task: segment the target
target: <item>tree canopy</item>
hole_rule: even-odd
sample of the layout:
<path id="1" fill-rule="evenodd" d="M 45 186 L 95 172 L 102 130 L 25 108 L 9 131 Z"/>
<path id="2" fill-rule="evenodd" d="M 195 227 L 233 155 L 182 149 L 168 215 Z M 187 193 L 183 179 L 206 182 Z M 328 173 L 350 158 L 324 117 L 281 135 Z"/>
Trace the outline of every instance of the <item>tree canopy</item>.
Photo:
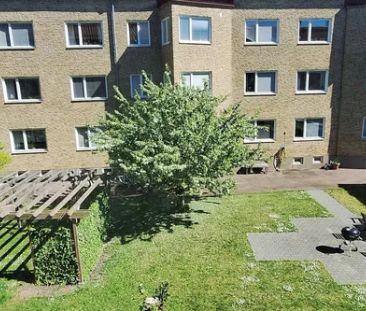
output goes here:
<path id="1" fill-rule="evenodd" d="M 259 159 L 262 155 L 260 148 L 251 148 L 243 143 L 244 137 L 255 136 L 256 130 L 251 119 L 240 113 L 239 104 L 233 105 L 223 111 L 219 109 L 225 98 L 212 96 L 207 86 L 202 90 L 172 83 L 168 72 L 164 73 L 164 82 L 155 85 L 144 72 L 145 83 L 142 87 L 144 97 L 139 96 L 137 92 L 133 100 L 127 100 L 115 86 L 118 108 L 112 113 L 108 113 L 105 119 L 101 123 L 96 139 L 97 143 L 101 149 L 108 152 L 112 166 L 121 174 L 128 176 L 130 182 L 134 185 L 149 191 L 172 194 L 183 197 L 201 194 L 204 189 L 219 195 L 228 192 L 234 185 L 234 181 L 227 176 L 232 175 L 234 169 L 252 161 Z"/>

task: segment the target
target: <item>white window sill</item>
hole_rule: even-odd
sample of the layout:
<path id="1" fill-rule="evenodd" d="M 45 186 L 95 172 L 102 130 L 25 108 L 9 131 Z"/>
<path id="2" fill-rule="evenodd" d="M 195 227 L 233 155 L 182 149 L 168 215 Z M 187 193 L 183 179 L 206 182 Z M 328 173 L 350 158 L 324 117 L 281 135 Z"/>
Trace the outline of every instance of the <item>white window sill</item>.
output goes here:
<path id="1" fill-rule="evenodd" d="M 171 44 L 170 40 L 169 42 L 164 42 L 166 43 L 162 42 L 162 46 L 166 46 Z"/>
<path id="2" fill-rule="evenodd" d="M 327 91 L 296 91 L 296 95 L 322 95 L 327 94 Z"/>
<path id="3" fill-rule="evenodd" d="M 273 143 L 277 142 L 273 139 L 258 139 L 256 140 L 244 140 L 244 143 L 247 144 L 252 144 L 267 143 Z"/>
<path id="4" fill-rule="evenodd" d="M 76 151 L 79 152 L 88 152 L 95 151 L 98 149 L 96 148 L 77 148 Z"/>
<path id="5" fill-rule="evenodd" d="M 209 41 L 188 41 L 182 40 L 178 42 L 181 44 L 187 44 L 202 45 L 211 45 L 211 42 Z"/>
<path id="6" fill-rule="evenodd" d="M 128 47 L 137 48 L 144 48 L 151 47 L 151 44 L 129 44 Z"/>
<path id="7" fill-rule="evenodd" d="M 249 46 L 276 46 L 280 43 L 276 42 L 245 42 L 244 45 Z"/>
<path id="8" fill-rule="evenodd" d="M 321 137 L 310 137 L 308 138 L 294 138 L 293 142 L 294 141 L 295 142 L 299 142 L 314 141 L 322 141 L 325 139 Z"/>
<path id="9" fill-rule="evenodd" d="M 34 50 L 35 48 L 35 46 L 13 46 L 9 47 L 0 47 L 0 50 Z"/>
<path id="10" fill-rule="evenodd" d="M 36 100 L 7 100 L 6 99 L 5 104 L 25 104 L 40 103 L 43 101 L 39 99 L 34 99 Z"/>
<path id="11" fill-rule="evenodd" d="M 32 150 L 26 150 L 12 151 L 12 154 L 16 155 L 23 154 L 32 154 L 47 153 L 47 150 L 43 149 L 36 149 Z"/>
<path id="12" fill-rule="evenodd" d="M 298 45 L 330 45 L 331 43 L 332 42 L 326 41 L 298 41 Z"/>
<path id="13" fill-rule="evenodd" d="M 90 102 L 103 101 L 107 100 L 106 96 L 104 99 L 104 97 L 102 98 L 74 98 L 73 97 L 72 102 Z"/>
<path id="14" fill-rule="evenodd" d="M 66 46 L 67 49 L 103 49 L 103 45 L 76 45 L 74 46 Z"/>
<path id="15" fill-rule="evenodd" d="M 278 94 L 276 93 L 249 93 L 245 92 L 244 95 L 247 96 L 275 96 Z"/>

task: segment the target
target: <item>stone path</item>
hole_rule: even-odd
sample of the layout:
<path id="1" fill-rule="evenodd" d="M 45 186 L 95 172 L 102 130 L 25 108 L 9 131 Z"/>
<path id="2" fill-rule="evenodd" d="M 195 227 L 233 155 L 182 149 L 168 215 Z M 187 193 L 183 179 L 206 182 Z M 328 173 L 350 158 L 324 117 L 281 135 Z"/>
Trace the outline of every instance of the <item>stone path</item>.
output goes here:
<path id="1" fill-rule="evenodd" d="M 359 251 L 348 253 L 336 253 L 337 249 L 344 240 L 340 237 L 341 229 L 346 226 L 361 226 L 354 215 L 323 191 L 319 190 L 308 190 L 309 194 L 332 213 L 335 217 L 323 218 L 301 218 L 291 219 L 297 229 L 297 232 L 285 233 L 249 233 L 248 238 L 257 260 L 317 260 L 322 261 L 328 271 L 337 283 L 342 285 L 351 284 L 359 284 L 366 283 L 366 242 L 362 241 L 356 241 Z M 316 249 L 320 247 L 336 252 L 327 254 Z"/>

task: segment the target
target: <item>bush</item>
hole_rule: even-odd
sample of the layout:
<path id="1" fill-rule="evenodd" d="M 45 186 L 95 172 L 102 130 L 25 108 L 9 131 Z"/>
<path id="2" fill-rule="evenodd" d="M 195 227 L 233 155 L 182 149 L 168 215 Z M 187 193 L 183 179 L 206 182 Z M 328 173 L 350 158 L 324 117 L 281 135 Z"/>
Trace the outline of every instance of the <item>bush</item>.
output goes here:
<path id="1" fill-rule="evenodd" d="M 0 171 L 8 164 L 11 162 L 11 156 L 7 153 L 4 151 L 3 150 L 3 146 L 0 142 Z"/>
<path id="2" fill-rule="evenodd" d="M 34 260 L 35 278 L 36 283 L 44 285 L 69 284 L 74 284 L 78 283 L 78 267 L 76 257 L 72 246 L 71 233 L 71 222 L 49 221 L 42 221 L 32 224 L 30 231 L 30 236 L 33 249 Z"/>

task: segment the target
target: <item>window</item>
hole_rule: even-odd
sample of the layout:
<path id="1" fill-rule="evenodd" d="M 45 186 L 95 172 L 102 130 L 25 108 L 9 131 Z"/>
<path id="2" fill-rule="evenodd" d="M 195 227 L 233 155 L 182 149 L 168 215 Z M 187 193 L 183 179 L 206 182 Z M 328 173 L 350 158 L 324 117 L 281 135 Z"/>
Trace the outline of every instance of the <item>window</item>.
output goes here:
<path id="1" fill-rule="evenodd" d="M 306 19 L 300 20 L 299 27 L 299 43 L 328 43 L 331 41 L 330 20 L 328 19 Z"/>
<path id="2" fill-rule="evenodd" d="M 136 94 L 137 93 L 141 98 L 145 98 L 146 96 L 141 87 L 145 84 L 145 80 L 143 75 L 141 74 L 133 74 L 131 75 L 130 76 L 130 86 L 131 98 L 134 98 Z M 151 75 L 150 78 L 151 80 Z"/>
<path id="3" fill-rule="evenodd" d="M 254 121 L 254 126 L 257 127 L 257 133 L 255 137 L 247 138 L 246 137 L 244 141 L 245 143 L 258 142 L 274 142 L 275 140 L 275 120 L 258 120 Z"/>
<path id="4" fill-rule="evenodd" d="M 297 93 L 325 93 L 327 92 L 328 76 L 328 72 L 326 71 L 300 71 L 302 72 L 298 72 L 297 83 Z"/>
<path id="5" fill-rule="evenodd" d="M 161 35 L 162 45 L 166 45 L 170 43 L 170 18 L 168 17 L 161 21 Z"/>
<path id="6" fill-rule="evenodd" d="M 9 48 L 34 48 L 34 41 L 33 28 L 31 23 L 0 23 L 0 49 Z"/>
<path id="7" fill-rule="evenodd" d="M 313 164 L 323 164 L 324 158 L 321 156 L 317 156 L 313 157 Z"/>
<path id="8" fill-rule="evenodd" d="M 72 77 L 72 99 L 75 100 L 87 101 L 90 100 L 104 100 L 107 98 L 106 79 L 104 76 L 94 76 L 90 77 Z"/>
<path id="9" fill-rule="evenodd" d="M 202 43 L 209 44 L 211 40 L 211 19 L 207 17 L 202 17 L 180 16 L 180 42 L 185 43 Z"/>
<path id="10" fill-rule="evenodd" d="M 100 47 L 103 45 L 102 32 L 102 24 L 98 22 L 99 23 L 85 22 L 77 22 L 73 23 L 66 23 L 67 45 L 69 47 Z"/>
<path id="11" fill-rule="evenodd" d="M 40 92 L 39 79 L 37 78 L 15 78 L 7 79 L 7 78 L 3 80 L 3 85 L 5 100 L 5 102 L 12 103 L 12 102 L 16 103 L 23 102 L 40 102 L 41 98 Z"/>
<path id="12" fill-rule="evenodd" d="M 245 40 L 246 44 L 278 44 L 278 20 L 247 20 L 245 24 L 245 32 L 246 36 Z"/>
<path id="13" fill-rule="evenodd" d="M 77 150 L 95 150 L 96 148 L 95 142 L 93 140 L 93 135 L 95 135 L 95 131 L 94 130 L 87 127 L 78 127 L 80 128 L 76 128 L 76 138 Z"/>
<path id="14" fill-rule="evenodd" d="M 324 124 L 323 126 L 324 120 L 322 119 L 298 119 L 295 123 L 295 140 L 319 140 L 323 139 L 324 133 Z"/>
<path id="15" fill-rule="evenodd" d="M 148 21 L 137 21 L 135 22 L 129 22 L 128 25 L 128 45 L 132 47 L 144 47 L 149 46 L 151 45 L 150 36 L 150 25 Z"/>
<path id="16" fill-rule="evenodd" d="M 245 76 L 245 95 L 276 95 L 276 72 L 247 72 Z"/>
<path id="17" fill-rule="evenodd" d="M 363 118 L 362 134 L 362 139 L 366 139 L 366 117 Z"/>
<path id="18" fill-rule="evenodd" d="M 13 130 L 10 132 L 11 144 L 13 153 L 24 153 L 43 152 L 47 151 L 46 135 L 44 129 L 34 129 L 30 130 Z"/>
<path id="19" fill-rule="evenodd" d="M 183 73 L 182 76 L 182 82 L 184 86 L 196 88 L 203 90 L 205 86 L 206 83 L 208 87 L 208 89 L 211 89 L 211 73 L 209 72 L 194 72 L 190 73 Z"/>
<path id="20" fill-rule="evenodd" d="M 293 165 L 303 165 L 304 161 L 304 158 L 302 157 L 296 157 L 294 158 L 293 159 Z"/>

